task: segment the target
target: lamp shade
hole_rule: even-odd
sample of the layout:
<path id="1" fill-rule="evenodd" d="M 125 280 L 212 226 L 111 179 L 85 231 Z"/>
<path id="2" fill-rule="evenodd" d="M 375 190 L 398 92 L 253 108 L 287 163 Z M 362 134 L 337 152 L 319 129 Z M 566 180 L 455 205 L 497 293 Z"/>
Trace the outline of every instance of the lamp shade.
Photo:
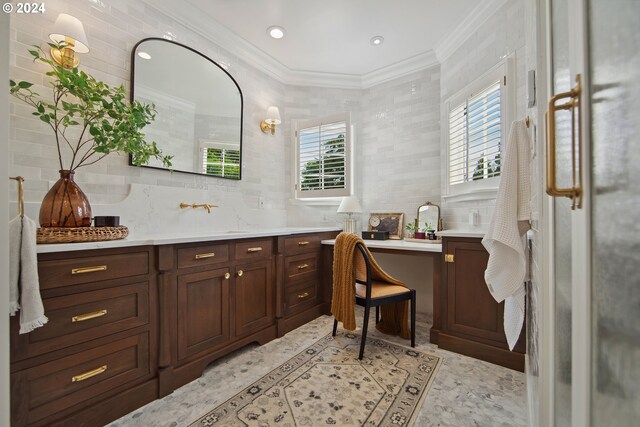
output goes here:
<path id="1" fill-rule="evenodd" d="M 88 41 L 82 24 L 80 20 L 68 14 L 61 13 L 56 20 L 53 28 L 53 32 L 49 35 L 50 39 L 55 43 L 64 42 L 66 38 L 73 39 L 75 44 L 73 50 L 78 53 L 85 53 L 89 52 Z"/>
<path id="2" fill-rule="evenodd" d="M 267 116 L 265 120 L 268 124 L 274 124 L 276 125 L 281 123 L 281 119 L 278 107 L 274 106 L 270 106 L 267 111 Z"/>
<path id="3" fill-rule="evenodd" d="M 349 196 L 343 198 L 341 203 L 337 211 L 339 213 L 361 213 L 362 209 L 357 197 L 353 196 Z"/>

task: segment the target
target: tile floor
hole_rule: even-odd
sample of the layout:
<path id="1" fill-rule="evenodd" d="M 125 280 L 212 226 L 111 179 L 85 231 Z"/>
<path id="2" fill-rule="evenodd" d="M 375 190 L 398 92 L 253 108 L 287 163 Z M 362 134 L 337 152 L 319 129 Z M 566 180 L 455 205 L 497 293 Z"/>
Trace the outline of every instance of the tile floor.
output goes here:
<path id="1" fill-rule="evenodd" d="M 415 427 L 432 426 L 527 426 L 527 416 L 525 374 L 438 348 L 428 342 L 429 323 L 421 315 L 418 319 L 416 343 L 417 349 L 443 356 L 443 362 L 415 423 Z M 131 413 L 112 423 L 111 427 L 145 426 L 174 427 L 187 426 L 202 415 L 222 403 L 245 387 L 298 353 L 326 334 L 331 333 L 333 317 L 323 316 L 263 346 L 249 345 L 211 364 L 202 377 L 178 389 L 170 395 L 155 401 Z M 375 336 L 407 346 L 407 340 L 387 336 L 378 332 L 372 325 L 368 328 L 371 336 Z M 362 319 L 362 314 L 357 312 L 356 319 Z"/>

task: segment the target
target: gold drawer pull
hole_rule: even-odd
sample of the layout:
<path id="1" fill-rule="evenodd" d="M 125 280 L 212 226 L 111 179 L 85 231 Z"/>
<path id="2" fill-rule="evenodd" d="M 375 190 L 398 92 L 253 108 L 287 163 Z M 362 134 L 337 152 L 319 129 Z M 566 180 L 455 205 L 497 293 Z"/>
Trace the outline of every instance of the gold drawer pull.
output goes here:
<path id="1" fill-rule="evenodd" d="M 212 252 L 208 253 L 196 254 L 195 257 L 196 260 L 202 259 L 211 258 L 215 256 L 215 253 Z"/>
<path id="2" fill-rule="evenodd" d="M 305 292 L 301 294 L 299 294 L 296 296 L 300 299 L 301 299 L 305 298 L 309 296 L 309 292 Z"/>
<path id="3" fill-rule="evenodd" d="M 106 315 L 108 311 L 105 309 L 101 310 L 95 312 L 87 313 L 71 317 L 72 322 L 80 322 L 88 320 Z"/>
<path id="4" fill-rule="evenodd" d="M 309 264 L 301 264 L 303 265 L 299 265 L 296 267 L 300 270 L 305 269 L 309 267 Z"/>
<path id="5" fill-rule="evenodd" d="M 259 252 L 263 250 L 263 248 L 261 247 L 250 247 L 252 248 L 248 248 L 247 251 L 249 253 Z"/>
<path id="6" fill-rule="evenodd" d="M 102 265 L 100 266 L 96 266 L 79 268 L 75 268 L 71 270 L 71 274 L 80 274 L 96 272 L 108 270 L 106 265 Z"/>
<path id="7" fill-rule="evenodd" d="M 237 273 L 238 278 L 239 277 L 242 277 L 244 273 L 243 274 L 243 270 L 239 270 Z"/>
<path id="8" fill-rule="evenodd" d="M 307 241 L 299 241 L 298 244 L 300 246 L 304 246 L 309 244 L 309 242 Z"/>
<path id="9" fill-rule="evenodd" d="M 230 279 L 231 276 L 229 272 L 226 272 L 224 275 L 224 279 L 226 280 Z"/>
<path id="10" fill-rule="evenodd" d="M 73 376 L 71 379 L 72 382 L 78 382 L 83 381 L 90 378 L 103 373 L 107 370 L 107 365 L 103 365 L 98 368 L 95 369 L 78 375 Z"/>
<path id="11" fill-rule="evenodd" d="M 448 263 L 454 263 L 454 254 L 446 254 L 444 255 L 445 259 L 445 262 Z"/>

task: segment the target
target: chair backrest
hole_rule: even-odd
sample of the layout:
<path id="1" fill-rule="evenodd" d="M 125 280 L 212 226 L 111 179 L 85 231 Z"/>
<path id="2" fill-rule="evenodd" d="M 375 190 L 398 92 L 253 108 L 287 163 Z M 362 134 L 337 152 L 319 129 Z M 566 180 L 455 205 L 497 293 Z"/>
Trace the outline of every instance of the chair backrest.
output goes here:
<path id="1" fill-rule="evenodd" d="M 368 252 L 363 244 L 359 241 L 356 245 L 356 250 L 354 250 L 353 259 L 356 281 L 358 283 L 366 286 L 366 299 L 371 300 L 372 285 L 371 287 L 372 280 L 371 277 L 371 261 Z"/>

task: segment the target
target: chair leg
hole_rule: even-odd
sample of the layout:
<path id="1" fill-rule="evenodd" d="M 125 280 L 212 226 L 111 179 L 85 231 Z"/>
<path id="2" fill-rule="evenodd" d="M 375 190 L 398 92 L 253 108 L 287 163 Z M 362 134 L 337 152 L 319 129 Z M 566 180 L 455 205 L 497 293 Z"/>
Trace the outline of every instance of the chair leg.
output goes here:
<path id="1" fill-rule="evenodd" d="M 366 306 L 364 312 L 364 319 L 361 338 L 361 343 L 359 355 L 359 360 L 362 360 L 364 352 L 365 345 L 368 326 L 369 321 L 370 307 L 371 306 Z"/>
<path id="2" fill-rule="evenodd" d="M 415 347 L 416 324 L 416 291 L 412 289 L 411 294 L 411 347 Z"/>
<path id="3" fill-rule="evenodd" d="M 379 306 L 376 306 L 375 308 L 375 312 L 376 324 L 378 324 L 380 320 L 379 311 L 380 310 Z"/>
<path id="4" fill-rule="evenodd" d="M 338 323 L 337 319 L 334 319 L 333 329 L 332 334 L 332 336 L 336 336 L 337 329 Z"/>

